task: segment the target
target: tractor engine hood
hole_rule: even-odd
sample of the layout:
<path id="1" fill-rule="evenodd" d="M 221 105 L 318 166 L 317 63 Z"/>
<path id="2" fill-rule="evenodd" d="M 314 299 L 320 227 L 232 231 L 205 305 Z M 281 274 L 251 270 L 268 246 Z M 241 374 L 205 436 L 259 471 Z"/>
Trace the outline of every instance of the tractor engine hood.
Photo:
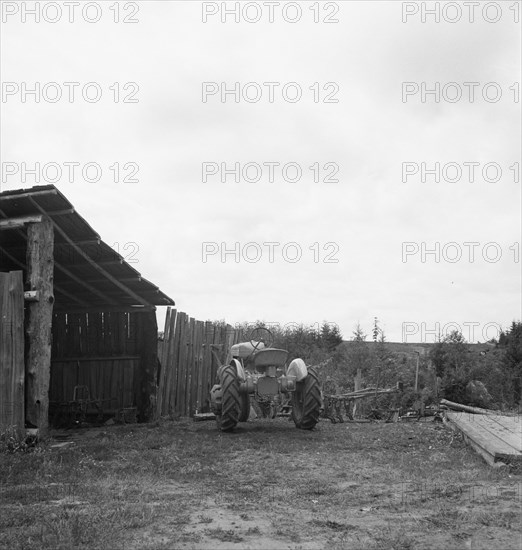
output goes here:
<path id="1" fill-rule="evenodd" d="M 255 342 L 256 346 L 255 346 L 250 342 L 243 342 L 233 345 L 231 348 L 231 353 L 234 358 L 248 358 L 253 352 L 255 348 L 257 352 L 258 351 L 265 348 L 264 343 L 260 342 Z"/>

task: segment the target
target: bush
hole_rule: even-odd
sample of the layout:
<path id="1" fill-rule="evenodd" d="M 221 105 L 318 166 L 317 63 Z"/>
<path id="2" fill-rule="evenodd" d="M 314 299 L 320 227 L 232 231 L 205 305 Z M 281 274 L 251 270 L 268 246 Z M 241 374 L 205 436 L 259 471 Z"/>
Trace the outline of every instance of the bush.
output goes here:
<path id="1" fill-rule="evenodd" d="M 450 401 L 463 404 L 467 404 L 468 399 L 466 389 L 467 384 L 468 380 L 465 378 L 447 376 L 442 379 L 441 391 L 444 398 Z"/>
<path id="2" fill-rule="evenodd" d="M 33 449 L 36 443 L 35 438 L 26 437 L 24 431 L 16 428 L 16 426 L 9 426 L 6 430 L 0 433 L 0 453 L 28 452 Z"/>

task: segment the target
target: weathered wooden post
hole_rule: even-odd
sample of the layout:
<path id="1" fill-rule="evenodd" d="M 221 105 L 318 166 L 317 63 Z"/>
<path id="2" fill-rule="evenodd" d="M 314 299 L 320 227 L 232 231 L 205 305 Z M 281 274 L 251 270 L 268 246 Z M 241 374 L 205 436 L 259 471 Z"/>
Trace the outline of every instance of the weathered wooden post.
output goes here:
<path id="1" fill-rule="evenodd" d="M 51 332 L 54 297 L 53 288 L 54 264 L 54 232 L 52 222 L 44 217 L 41 222 L 28 224 L 27 233 L 27 290 L 36 292 L 34 301 L 27 302 L 26 325 L 26 353 L 25 364 L 26 386 L 26 422 L 36 426 L 39 430 L 40 435 L 45 435 L 48 430 L 49 387 L 51 358 Z"/>
<path id="2" fill-rule="evenodd" d="M 420 352 L 418 351 L 413 352 L 417 354 L 416 361 L 415 380 L 414 389 L 417 394 L 418 391 L 418 384 L 419 370 L 419 366 Z"/>
<path id="3" fill-rule="evenodd" d="M 358 367 L 356 376 L 354 379 L 354 391 L 358 391 L 361 389 L 362 381 L 362 369 Z M 357 403 L 354 399 L 353 404 L 353 406 L 351 412 L 353 418 L 355 418 L 355 416 L 357 408 Z"/>

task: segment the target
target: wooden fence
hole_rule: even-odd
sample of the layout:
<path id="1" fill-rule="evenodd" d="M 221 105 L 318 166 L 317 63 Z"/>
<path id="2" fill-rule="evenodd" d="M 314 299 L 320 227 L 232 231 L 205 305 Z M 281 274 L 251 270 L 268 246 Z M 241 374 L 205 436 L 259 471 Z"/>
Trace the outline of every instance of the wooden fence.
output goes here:
<path id="1" fill-rule="evenodd" d="M 230 361 L 230 347 L 243 339 L 243 331 L 234 329 L 231 325 L 224 325 L 198 321 L 184 313 L 168 307 L 165 325 L 164 338 L 159 344 L 158 354 L 160 362 L 157 399 L 156 416 L 165 416 L 174 414 L 191 417 L 195 412 L 206 412 L 210 411 L 209 392 L 216 379 L 218 364 L 212 353 L 213 348 L 222 362 Z"/>
<path id="2" fill-rule="evenodd" d="M 24 299 L 23 276 L 22 270 L 6 273 L 0 273 L 0 432 L 11 426 L 15 426 L 21 430 L 25 428 L 25 416 L 24 383 L 25 377 L 24 354 Z"/>

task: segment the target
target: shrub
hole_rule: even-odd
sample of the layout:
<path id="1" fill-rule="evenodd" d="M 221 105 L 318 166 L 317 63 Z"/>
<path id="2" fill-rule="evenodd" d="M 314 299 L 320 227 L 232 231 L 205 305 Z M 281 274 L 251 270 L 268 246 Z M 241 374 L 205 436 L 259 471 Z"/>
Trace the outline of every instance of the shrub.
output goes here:
<path id="1" fill-rule="evenodd" d="M 26 436 L 23 430 L 18 429 L 16 426 L 9 426 L 2 432 L 0 432 L 0 453 L 26 452 L 33 449 L 36 443 L 35 439 Z"/>

